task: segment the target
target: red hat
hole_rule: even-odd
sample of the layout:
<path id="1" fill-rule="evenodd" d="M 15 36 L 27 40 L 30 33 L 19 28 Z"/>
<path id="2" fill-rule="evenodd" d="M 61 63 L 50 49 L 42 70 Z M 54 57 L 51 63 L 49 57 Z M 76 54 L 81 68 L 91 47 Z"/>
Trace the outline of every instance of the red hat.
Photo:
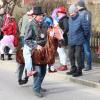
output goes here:
<path id="1" fill-rule="evenodd" d="M 67 10 L 64 6 L 60 6 L 62 7 L 59 7 L 57 13 L 65 13 L 66 15 Z"/>

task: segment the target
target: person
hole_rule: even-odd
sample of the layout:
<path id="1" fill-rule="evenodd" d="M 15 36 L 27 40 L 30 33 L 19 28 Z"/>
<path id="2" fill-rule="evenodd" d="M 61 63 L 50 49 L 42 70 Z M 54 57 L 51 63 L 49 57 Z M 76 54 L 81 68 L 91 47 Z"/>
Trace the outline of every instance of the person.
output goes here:
<path id="1" fill-rule="evenodd" d="M 24 45 L 24 41 L 25 29 L 26 26 L 29 21 L 29 18 L 28 13 L 30 12 L 28 12 L 24 14 L 21 19 L 20 19 L 18 24 L 20 32 L 20 41 L 22 48 Z"/>
<path id="2" fill-rule="evenodd" d="M 33 16 L 33 10 L 28 11 L 22 18 L 22 19 L 20 19 L 18 27 L 19 26 L 20 32 L 22 33 L 20 34 L 20 42 L 21 42 L 20 44 L 21 44 L 21 48 L 23 48 L 24 44 L 25 27 L 27 25 L 28 22 L 32 21 L 33 18 L 32 17 Z M 18 72 L 18 83 L 19 83 L 19 85 L 23 85 L 23 84 L 26 84 L 28 81 L 29 77 L 27 76 L 27 70 L 25 69 L 25 71 L 24 71 L 24 64 L 19 64 L 19 63 L 17 63 L 17 72 Z M 23 72 L 25 72 L 25 76 L 24 79 L 22 77 L 23 76 Z M 23 24 L 21 25 L 21 24 Z M 22 21 L 21 21 L 22 20 Z"/>
<path id="3" fill-rule="evenodd" d="M 47 37 L 46 38 L 47 34 L 47 25 L 43 23 L 43 12 L 42 7 L 36 6 L 37 7 L 33 7 L 33 20 L 27 24 L 25 31 L 25 35 L 24 39 L 25 43 L 24 45 L 23 54 L 25 61 L 25 67 L 26 65 L 29 69 L 30 71 L 32 67 L 31 51 L 36 49 L 39 50 L 41 50 L 44 45 L 45 45 Z M 34 70 L 38 73 L 34 74 L 34 83 L 33 90 L 36 96 L 41 97 L 43 97 L 43 91 L 45 91 L 41 86 L 46 73 L 46 66 L 48 65 L 44 64 L 34 64 Z M 34 60 L 33 62 L 34 63 Z"/>
<path id="4" fill-rule="evenodd" d="M 2 29 L 1 29 L 4 35 L 5 36 L 1 39 L 0 44 L 0 45 L 1 59 L 4 60 L 4 48 L 7 46 L 10 48 L 8 56 L 8 60 L 12 60 L 11 56 L 15 48 L 14 45 L 13 40 L 14 42 L 14 36 L 16 36 L 17 29 L 16 22 L 13 16 L 9 16 L 9 23 L 8 21 L 7 25 L 3 26 Z"/>
<path id="5" fill-rule="evenodd" d="M 0 0 L 0 41 L 3 37 L 3 35 L 1 30 L 3 23 L 3 17 L 4 13 L 3 2 Z"/>
<path id="6" fill-rule="evenodd" d="M 68 17 L 66 13 L 67 13 L 67 9 L 63 6 L 59 6 L 61 7 L 58 7 L 57 14 L 58 23 L 60 28 L 62 29 L 63 33 L 63 37 L 65 42 L 63 47 L 58 47 L 57 52 L 58 52 L 61 65 L 61 67 L 60 65 L 57 69 L 60 71 L 64 71 L 68 69 L 67 66 L 67 57 L 65 49 L 66 45 L 67 47 L 68 42 L 68 38 L 67 33 L 69 28 L 68 25 Z"/>
<path id="7" fill-rule="evenodd" d="M 90 11 L 88 10 L 87 9 L 85 5 L 85 2 L 83 1 L 78 1 L 77 4 L 76 4 L 79 11 L 79 14 L 83 16 L 85 16 L 83 17 L 87 19 L 85 20 L 89 23 L 87 23 L 89 28 L 89 33 L 88 33 L 86 37 L 85 35 L 85 40 L 83 44 L 83 55 L 82 53 L 83 57 L 82 59 L 84 60 L 82 60 L 84 71 L 87 71 L 92 69 L 92 57 L 90 45 L 90 39 L 92 34 L 90 33 L 92 33 L 91 28 L 91 20 L 92 16 Z M 86 55 L 86 60 L 87 64 L 85 65 L 84 63 L 85 57 Z M 85 33 L 84 32 L 84 34 L 85 34 Z"/>
<path id="8" fill-rule="evenodd" d="M 72 75 L 74 77 L 82 76 L 82 48 L 84 41 L 84 37 L 87 36 L 88 32 L 89 34 L 89 26 L 85 26 L 88 24 L 86 23 L 85 22 L 84 16 L 80 15 L 76 6 L 76 4 L 75 6 L 74 4 L 70 6 L 69 9 L 69 15 L 70 13 L 69 22 L 69 27 L 68 38 L 69 52 L 69 56 L 71 67 L 70 71 L 66 73 L 69 75 Z M 76 64 L 77 61 L 77 66 Z"/>

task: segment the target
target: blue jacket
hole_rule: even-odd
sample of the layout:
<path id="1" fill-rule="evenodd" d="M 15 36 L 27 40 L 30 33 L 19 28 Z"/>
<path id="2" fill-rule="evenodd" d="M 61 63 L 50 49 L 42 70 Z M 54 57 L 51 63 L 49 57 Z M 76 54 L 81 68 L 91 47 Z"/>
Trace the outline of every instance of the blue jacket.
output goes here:
<path id="1" fill-rule="evenodd" d="M 86 25 L 84 25 L 87 30 L 89 27 L 89 32 L 87 33 L 85 33 L 85 39 L 90 39 L 91 34 L 92 36 L 92 32 L 91 29 L 92 31 L 91 27 L 92 29 L 91 24 L 92 16 L 91 12 L 86 9 L 87 8 L 83 8 L 79 10 L 79 14 L 84 17 L 84 18 L 86 22 L 84 24 Z"/>
<path id="2" fill-rule="evenodd" d="M 83 15 L 82 15 L 78 13 L 77 14 L 77 15 L 73 17 L 69 17 L 69 26 L 68 39 L 68 44 L 71 45 L 82 45 L 84 43 L 85 37 L 89 32 L 89 26 L 86 20 Z"/>

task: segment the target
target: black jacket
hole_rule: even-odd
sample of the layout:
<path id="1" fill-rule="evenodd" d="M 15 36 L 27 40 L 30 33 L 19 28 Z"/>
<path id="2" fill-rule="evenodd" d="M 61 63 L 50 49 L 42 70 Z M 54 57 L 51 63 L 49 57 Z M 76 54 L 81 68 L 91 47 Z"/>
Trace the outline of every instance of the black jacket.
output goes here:
<path id="1" fill-rule="evenodd" d="M 69 29 L 68 20 L 69 19 L 68 16 L 66 16 L 62 17 L 59 21 L 59 25 L 61 29 L 62 29 L 64 33 L 63 35 L 65 42 L 66 47 L 68 43 L 68 38 L 67 34 Z"/>

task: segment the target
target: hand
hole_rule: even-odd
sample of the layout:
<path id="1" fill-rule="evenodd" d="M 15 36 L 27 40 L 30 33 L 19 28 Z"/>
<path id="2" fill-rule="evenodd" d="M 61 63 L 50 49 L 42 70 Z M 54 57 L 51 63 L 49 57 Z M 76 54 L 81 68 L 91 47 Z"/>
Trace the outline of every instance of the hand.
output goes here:
<path id="1" fill-rule="evenodd" d="M 38 45 L 37 46 L 37 50 L 41 50 L 42 48 L 42 46 Z"/>

